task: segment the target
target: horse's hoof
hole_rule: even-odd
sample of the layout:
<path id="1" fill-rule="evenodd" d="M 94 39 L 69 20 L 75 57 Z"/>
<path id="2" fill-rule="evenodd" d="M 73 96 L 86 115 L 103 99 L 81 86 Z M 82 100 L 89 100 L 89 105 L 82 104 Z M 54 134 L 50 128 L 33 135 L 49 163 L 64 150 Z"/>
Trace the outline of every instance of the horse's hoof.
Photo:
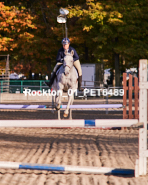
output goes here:
<path id="1" fill-rule="evenodd" d="M 56 110 L 60 110 L 60 105 L 56 105 L 58 106 L 55 106 Z"/>
<path id="2" fill-rule="evenodd" d="M 54 107 L 56 108 L 56 110 L 60 110 L 60 106 Z"/>
<path id="3" fill-rule="evenodd" d="M 68 114 L 64 113 L 63 116 L 64 117 L 66 117 L 64 118 L 68 117 Z"/>

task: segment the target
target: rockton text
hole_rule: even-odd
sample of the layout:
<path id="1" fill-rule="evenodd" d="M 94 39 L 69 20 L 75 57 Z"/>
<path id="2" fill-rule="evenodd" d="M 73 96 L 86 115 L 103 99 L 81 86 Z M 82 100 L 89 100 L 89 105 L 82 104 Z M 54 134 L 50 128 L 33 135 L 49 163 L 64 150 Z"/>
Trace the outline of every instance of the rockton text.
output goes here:
<path id="1" fill-rule="evenodd" d="M 100 95 L 107 96 L 123 96 L 124 94 L 124 89 L 84 89 L 83 94 L 83 96 L 88 96 L 86 95 L 93 96 L 102 96 Z M 61 95 L 62 97 L 62 90 L 58 90 L 58 91 L 48 89 L 48 90 L 43 89 L 42 91 L 40 90 L 37 91 L 29 89 L 26 89 L 22 92 L 26 95 L 25 96 L 29 95 L 30 96 L 57 96 Z M 78 92 L 76 88 L 75 90 L 69 89 L 68 91 L 68 95 L 71 96 L 74 94 L 76 96 L 78 96 Z"/>

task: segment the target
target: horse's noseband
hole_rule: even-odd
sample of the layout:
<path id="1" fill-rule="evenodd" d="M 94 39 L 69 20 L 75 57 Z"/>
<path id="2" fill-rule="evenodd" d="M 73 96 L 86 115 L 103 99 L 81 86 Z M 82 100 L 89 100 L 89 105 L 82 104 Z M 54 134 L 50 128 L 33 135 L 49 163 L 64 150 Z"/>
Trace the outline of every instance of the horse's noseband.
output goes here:
<path id="1" fill-rule="evenodd" d="M 70 68 L 71 68 L 71 67 L 67 65 L 64 65 L 64 69 L 66 66 Z"/>
<path id="2" fill-rule="evenodd" d="M 70 63 L 68 66 L 68 63 L 67 65 L 65 61 L 63 64 L 63 68 L 68 67 L 69 69 L 70 71 L 72 67 Z M 64 75 L 67 75 L 65 73 L 64 71 Z M 72 62 L 73 62 L 73 60 L 71 61 Z M 70 61 L 69 61 L 69 62 L 70 62 Z"/>
<path id="3" fill-rule="evenodd" d="M 71 68 L 71 67 L 67 65 L 64 65 L 64 69 L 65 67 L 69 67 L 70 70 Z M 67 75 L 65 73 L 64 71 L 64 75 Z"/>

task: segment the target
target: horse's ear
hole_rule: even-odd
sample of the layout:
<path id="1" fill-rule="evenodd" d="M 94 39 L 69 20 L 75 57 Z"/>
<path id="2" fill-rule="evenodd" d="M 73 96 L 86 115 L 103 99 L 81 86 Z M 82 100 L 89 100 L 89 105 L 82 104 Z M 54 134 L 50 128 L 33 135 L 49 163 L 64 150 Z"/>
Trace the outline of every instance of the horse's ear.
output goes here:
<path id="1" fill-rule="evenodd" d="M 72 49 L 71 53 L 72 57 L 74 55 L 74 51 Z"/>
<path id="2" fill-rule="evenodd" d="M 64 53 L 66 56 L 68 54 L 68 50 L 65 50 Z"/>

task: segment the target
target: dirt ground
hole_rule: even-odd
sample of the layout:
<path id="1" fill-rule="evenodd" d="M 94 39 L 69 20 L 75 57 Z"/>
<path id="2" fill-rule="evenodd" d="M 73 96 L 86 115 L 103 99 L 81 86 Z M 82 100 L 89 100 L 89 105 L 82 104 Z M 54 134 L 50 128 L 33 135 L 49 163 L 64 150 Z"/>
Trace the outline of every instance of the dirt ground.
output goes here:
<path id="1" fill-rule="evenodd" d="M 6 161 L 43 164 L 69 165 L 107 167 L 133 169 L 135 168 L 135 162 L 138 157 L 138 129 L 131 128 L 124 130 L 105 130 L 84 128 L 68 128 L 62 129 L 40 128 L 0 128 L 0 161 Z M 91 174 L 59 172 L 22 170 L 0 169 L 0 185 L 78 185 L 148 185 L 148 175 L 146 176 L 136 178 L 133 176 L 97 175 Z M 0 110 L 0 120 L 7 119 L 57 119 L 57 112 L 53 113 L 50 111 L 34 111 Z M 117 111 L 115 110 L 108 113 L 110 114 L 105 114 L 105 110 L 97 111 L 98 110 L 92 111 L 89 110 L 85 111 L 74 110 L 73 113 L 73 119 L 113 119 L 113 118 L 122 119 L 122 111 Z"/>

